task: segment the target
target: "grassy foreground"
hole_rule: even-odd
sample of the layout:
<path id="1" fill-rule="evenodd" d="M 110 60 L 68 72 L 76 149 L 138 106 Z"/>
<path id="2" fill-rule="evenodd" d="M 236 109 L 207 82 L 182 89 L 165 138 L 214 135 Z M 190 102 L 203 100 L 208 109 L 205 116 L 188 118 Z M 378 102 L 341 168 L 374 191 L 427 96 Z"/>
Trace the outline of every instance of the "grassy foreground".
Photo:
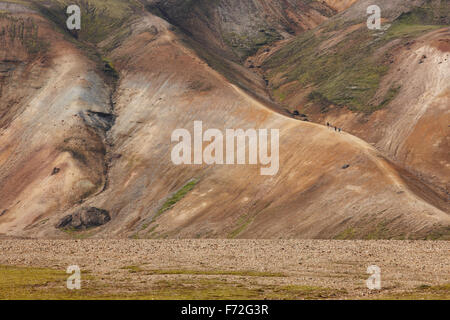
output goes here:
<path id="1" fill-rule="evenodd" d="M 185 270 L 154 270 L 146 271 L 136 267 L 123 267 L 122 269 L 132 274 L 145 272 L 145 275 L 171 275 L 192 276 L 188 278 L 171 278 L 162 280 L 150 281 L 142 291 L 142 278 L 138 279 L 127 277 L 121 279 L 103 278 L 97 278 L 90 274 L 82 274 L 82 288 L 78 290 L 70 290 L 66 288 L 66 280 L 69 275 L 62 271 L 46 268 L 38 268 L 7 266 L 0 266 L 0 300 L 111 300 L 121 299 L 152 300 L 190 300 L 269 299 L 286 300 L 309 299 L 351 299 L 346 290 L 297 285 L 260 285 L 258 281 L 248 280 L 248 277 L 264 279 L 271 277 L 283 277 L 283 274 L 269 274 L 244 271 L 240 272 Z M 378 294 L 369 297 L 376 299 L 402 300 L 407 299 L 419 300 L 426 299 L 449 299 L 450 284 L 436 286 L 421 285 L 413 290 L 397 294 L 382 295 Z M 136 287 L 136 279 L 141 284 Z"/>
<path id="2" fill-rule="evenodd" d="M 308 286 L 262 286 L 252 283 L 245 285 L 245 281 L 239 282 L 239 277 L 232 281 L 226 280 L 222 277 L 228 275 L 235 276 L 274 277 L 279 275 L 250 272 L 205 272 L 193 270 L 152 270 L 148 274 L 157 275 L 167 274 L 172 275 L 197 275 L 199 279 L 180 279 L 160 280 L 153 282 L 149 282 L 149 287 L 144 291 L 136 291 L 132 284 L 133 280 L 129 278 L 121 279 L 115 284 L 111 281 L 102 281 L 90 275 L 82 275 L 82 288 L 78 290 L 70 290 L 66 288 L 66 280 L 69 275 L 61 271 L 47 268 L 14 267 L 10 266 L 0 266 L 0 300 L 73 300 L 84 299 L 88 300 L 109 299 L 165 300 L 242 299 L 308 299 L 331 298 L 336 297 L 341 291 L 332 289 Z M 132 267 L 123 267 L 131 273 L 137 272 Z"/>

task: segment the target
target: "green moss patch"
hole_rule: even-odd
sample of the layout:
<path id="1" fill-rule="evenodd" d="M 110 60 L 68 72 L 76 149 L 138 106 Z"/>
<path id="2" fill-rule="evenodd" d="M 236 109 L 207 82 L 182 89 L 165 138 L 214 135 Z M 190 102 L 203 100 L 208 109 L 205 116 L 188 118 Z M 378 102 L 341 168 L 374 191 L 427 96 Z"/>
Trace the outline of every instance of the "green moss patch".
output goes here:
<path id="1" fill-rule="evenodd" d="M 330 104 L 347 107 L 356 112 L 370 113 L 386 106 L 395 98 L 401 88 L 392 83 L 388 92 L 381 102 L 375 102 L 374 98 L 379 88 L 382 78 L 388 73 L 390 65 L 389 51 L 405 44 L 412 39 L 431 31 L 448 25 L 449 4 L 432 5 L 428 1 L 426 4 L 400 16 L 388 26 L 385 22 L 386 30 L 369 30 L 364 26 L 348 34 L 340 41 L 333 43 L 337 35 L 336 28 L 341 30 L 350 26 L 338 22 L 330 23 L 316 30 L 307 32 L 297 37 L 267 60 L 263 66 L 268 73 L 267 77 L 272 83 L 273 96 L 281 102 L 287 98 L 279 94 L 279 88 L 288 83 L 293 83 L 300 90 L 313 86 L 314 90 L 308 97 L 311 104 L 320 106 L 323 113 Z M 330 41 L 330 45 L 325 50 L 322 46 L 325 41 Z M 394 46 L 389 45 L 393 40 L 398 40 Z"/>
<path id="2" fill-rule="evenodd" d="M 90 286 L 89 282 L 92 281 L 93 277 L 84 273 L 81 274 L 82 284 L 82 290 L 71 290 L 67 289 L 67 279 L 70 275 L 63 270 L 57 270 L 46 268 L 38 268 L 7 266 L 0 266 L 0 300 L 62 300 L 82 299 L 85 297 L 90 297 L 95 298 L 99 294 Z"/>
<path id="3" fill-rule="evenodd" d="M 26 50 L 31 55 L 43 54 L 48 51 L 49 43 L 42 38 L 39 33 L 39 27 L 32 18 L 17 18 L 12 16 L 8 13 L 0 13 L 0 21 L 6 20 L 7 24 L 0 27 L 0 41 L 3 43 L 10 43 L 19 42 Z"/>
<path id="4" fill-rule="evenodd" d="M 450 300 L 450 283 L 446 284 L 433 286 L 427 285 L 421 285 L 412 290 L 403 293 L 384 295 L 380 296 L 379 299 L 384 300 Z"/>
<path id="5" fill-rule="evenodd" d="M 166 201 L 158 211 L 155 217 L 154 216 L 154 220 L 159 216 L 165 212 L 171 209 L 175 206 L 175 204 L 181 200 L 195 187 L 198 182 L 199 181 L 194 179 L 190 181 L 174 194 Z"/>
<path id="6" fill-rule="evenodd" d="M 188 275 L 209 276 L 213 275 L 224 276 L 231 276 L 254 277 L 287 277 L 282 273 L 262 272 L 254 271 L 238 271 L 228 270 L 230 271 L 222 270 L 196 270 L 182 269 L 178 269 L 146 270 L 141 267 L 137 266 L 129 266 L 122 268 L 125 269 L 130 270 L 131 273 L 142 272 L 148 275 Z"/>

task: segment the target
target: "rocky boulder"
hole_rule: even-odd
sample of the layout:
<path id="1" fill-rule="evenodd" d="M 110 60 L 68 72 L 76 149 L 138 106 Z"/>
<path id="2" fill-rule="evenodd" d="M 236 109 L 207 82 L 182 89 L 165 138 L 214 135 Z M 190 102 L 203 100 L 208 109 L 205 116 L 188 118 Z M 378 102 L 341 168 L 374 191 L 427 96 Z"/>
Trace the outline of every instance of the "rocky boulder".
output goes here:
<path id="1" fill-rule="evenodd" d="M 61 229 L 66 229 L 85 230 L 89 228 L 100 226 L 105 224 L 111 220 L 108 210 L 99 209 L 94 207 L 83 207 L 83 208 L 70 215 L 68 215 L 61 219 L 56 226 L 56 228 Z"/>

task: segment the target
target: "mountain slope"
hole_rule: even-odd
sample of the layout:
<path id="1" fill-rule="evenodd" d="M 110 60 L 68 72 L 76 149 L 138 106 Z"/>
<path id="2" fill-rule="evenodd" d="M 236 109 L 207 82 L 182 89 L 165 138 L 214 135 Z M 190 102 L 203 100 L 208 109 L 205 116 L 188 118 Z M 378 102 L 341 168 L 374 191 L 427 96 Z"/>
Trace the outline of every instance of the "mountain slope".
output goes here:
<path id="1" fill-rule="evenodd" d="M 92 43 L 88 37 L 77 40 L 50 30 L 49 23 L 38 13 L 20 13 L 35 20 L 46 32 L 38 33 L 38 38 L 46 41 L 49 48 L 33 57 L 19 58 L 19 51 L 3 50 L 26 67 L 32 67 L 38 58 L 46 63 L 35 73 L 41 83 L 34 88 L 29 82 L 23 81 L 23 93 L 30 101 L 13 103 L 7 109 L 12 115 L 1 130 L 0 159 L 1 199 L 0 233 L 12 236 L 37 237 L 55 237 L 218 238 L 446 238 L 449 224 L 448 205 L 411 175 L 387 160 L 371 145 L 347 133 L 338 133 L 316 124 L 300 121 L 281 115 L 269 105 L 232 82 L 199 56 L 203 44 L 163 19 L 136 6 L 134 15 L 116 34 Z M 278 175 L 262 177 L 259 165 L 180 165 L 171 162 L 171 134 L 176 129 L 185 128 L 192 132 L 194 121 L 202 121 L 204 129 L 271 128 L 280 130 L 280 165 Z M 109 211 L 112 220 L 102 226 L 83 231 L 61 230 L 54 227 L 64 218 L 84 207 L 93 207 Z M 21 74 L 7 74 L 3 80 L 10 88 L 12 79 Z M 214 48 L 204 47 L 220 61 L 224 61 Z M 8 13 L 5 24 L 19 13 Z M 109 57 L 98 60 L 103 53 Z"/>
<path id="2" fill-rule="evenodd" d="M 450 29 L 450 5 L 448 1 L 360 1 L 346 11 L 335 16 L 317 29 L 299 36 L 265 59 L 263 66 L 275 99 L 289 109 L 307 114 L 311 120 L 321 123 L 329 122 L 375 145 L 400 166 L 412 172 L 448 200 L 449 195 L 449 129 L 447 125 L 449 119 L 450 61 L 449 57 Z M 366 10 L 369 4 L 378 4 L 382 9 L 383 25 L 380 31 L 369 31 L 366 26 Z"/>
<path id="3" fill-rule="evenodd" d="M 72 44 L 64 39 L 62 35 L 54 31 L 52 25 L 36 12 L 15 5 L 11 10 L 14 14 L 1 14 L 0 23 L 4 31 L 1 36 L 2 45 L 0 49 L 2 72 L 0 104 L 2 113 L 0 132 L 0 211 L 1 215 L 0 232 L 6 232 L 11 229 L 23 230 L 37 222 L 41 223 L 57 211 L 67 209 L 81 200 L 101 190 L 105 180 L 104 169 L 105 146 L 103 140 L 104 131 L 101 126 L 108 123 L 101 116 L 110 113 L 109 96 L 109 88 L 96 70 L 97 66 Z"/>
<path id="4" fill-rule="evenodd" d="M 188 33 L 195 39 L 207 47 L 212 48 L 229 58 L 235 58 L 242 59 L 256 52 L 258 48 L 294 34 L 297 34 L 315 27 L 323 22 L 329 17 L 333 15 L 336 11 L 323 2 L 315 1 L 293 0 L 276 1 L 234 0 L 206 1 L 208 0 L 192 1 L 175 0 L 167 1 L 154 1 L 147 1 L 149 10 L 159 15 Z"/>

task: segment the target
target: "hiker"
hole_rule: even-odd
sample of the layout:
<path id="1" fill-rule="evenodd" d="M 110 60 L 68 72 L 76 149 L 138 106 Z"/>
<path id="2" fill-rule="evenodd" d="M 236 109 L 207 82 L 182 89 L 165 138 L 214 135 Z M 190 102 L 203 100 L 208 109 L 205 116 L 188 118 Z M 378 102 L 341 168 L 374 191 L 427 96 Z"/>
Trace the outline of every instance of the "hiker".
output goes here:
<path id="1" fill-rule="evenodd" d="M 341 130 L 343 129 L 339 128 L 339 132 L 343 131 Z"/>
<path id="2" fill-rule="evenodd" d="M 337 127 L 336 126 L 334 127 L 335 131 L 337 131 Z"/>
<path id="3" fill-rule="evenodd" d="M 330 127 L 330 123 L 328 122 L 326 123 L 328 128 Z"/>

